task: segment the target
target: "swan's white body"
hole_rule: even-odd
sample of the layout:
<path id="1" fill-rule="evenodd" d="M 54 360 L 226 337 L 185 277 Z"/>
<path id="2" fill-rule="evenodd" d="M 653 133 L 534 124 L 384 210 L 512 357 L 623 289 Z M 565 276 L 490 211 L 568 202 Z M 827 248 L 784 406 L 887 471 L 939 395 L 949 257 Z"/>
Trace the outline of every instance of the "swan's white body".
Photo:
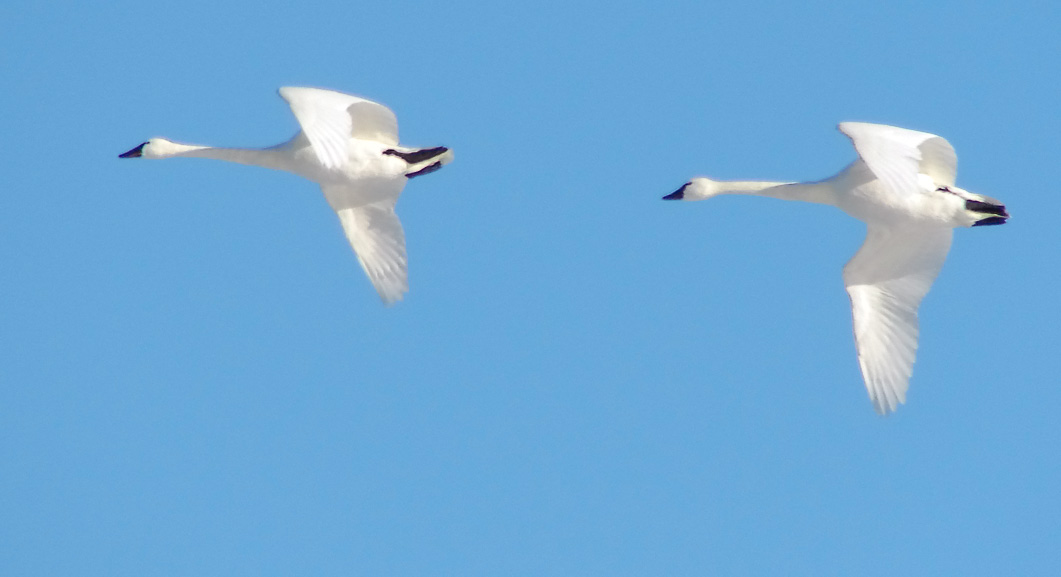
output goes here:
<path id="1" fill-rule="evenodd" d="M 284 87 L 278 92 L 289 104 L 302 130 L 286 143 L 263 149 L 232 149 L 182 144 L 156 137 L 120 156 L 151 158 L 191 157 L 210 158 L 292 172 L 319 184 L 328 202 L 338 215 L 347 237 L 361 264 L 383 301 L 389 304 L 401 299 L 408 290 L 404 232 L 393 208 L 408 178 L 436 170 L 452 159 L 452 152 L 442 147 L 419 150 L 398 146 L 397 121 L 392 111 L 380 104 L 350 95 L 316 88 Z"/>
<path id="2" fill-rule="evenodd" d="M 750 181 L 723 182 L 697 177 L 664 199 L 701 200 L 722 194 L 747 194 L 833 205 L 868 224 L 866 242 L 844 268 L 843 278 L 851 300 L 856 345 L 862 376 L 877 413 L 886 414 L 904 402 L 917 348 L 918 332 L 917 308 L 939 273 L 950 247 L 953 228 L 1003 223 L 1009 216 L 1001 202 L 954 187 L 957 158 L 949 142 L 935 135 L 884 125 L 844 122 L 838 128 L 852 140 L 860 158 L 832 178 L 812 183 L 793 183 Z"/>

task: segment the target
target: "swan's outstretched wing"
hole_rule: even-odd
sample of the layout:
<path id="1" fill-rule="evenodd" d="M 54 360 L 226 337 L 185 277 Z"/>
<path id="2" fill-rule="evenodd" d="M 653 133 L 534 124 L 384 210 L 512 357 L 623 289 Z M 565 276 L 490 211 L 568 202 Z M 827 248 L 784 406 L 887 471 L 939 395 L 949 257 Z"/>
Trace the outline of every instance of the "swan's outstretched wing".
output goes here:
<path id="1" fill-rule="evenodd" d="M 357 97 L 329 90 L 301 87 L 281 87 L 279 93 L 287 102 L 323 166 L 334 169 L 341 166 L 347 161 L 347 147 L 350 137 L 381 142 L 393 146 L 398 144 L 397 120 L 393 112 L 383 105 Z"/>
<path id="2" fill-rule="evenodd" d="M 404 234 L 401 224 L 394 210 L 394 202 L 382 201 L 358 207 L 339 209 L 337 212 L 348 240 L 362 267 L 384 302 L 388 305 L 400 300 L 408 290 L 407 273 L 407 263 Z"/>
<path id="3" fill-rule="evenodd" d="M 883 414 L 893 411 L 904 401 L 916 354 L 918 338 L 918 306 L 939 273 L 950 247 L 953 232 L 948 228 L 906 227 L 886 227 L 870 224 L 865 242 L 856 254 L 844 267 L 843 278 L 851 300 L 854 331 L 860 367 L 870 397 L 877 412 Z"/>
<path id="4" fill-rule="evenodd" d="M 859 155 L 876 176 L 895 194 L 911 194 L 917 191 L 918 174 L 922 173 L 932 178 L 937 186 L 952 186 L 955 180 L 957 159 L 952 146 L 943 138 L 932 134 L 884 125 L 855 122 L 844 122 L 839 124 L 838 129 L 851 139 Z"/>
<path id="5" fill-rule="evenodd" d="M 407 276 L 407 264 L 404 234 L 401 224 L 394 210 L 395 204 L 405 184 L 405 176 L 394 179 L 360 182 L 357 188 L 350 186 L 322 185 L 322 191 L 333 210 L 337 213 L 347 238 L 362 267 L 384 302 L 390 304 L 402 299 L 404 293 L 408 291 Z"/>

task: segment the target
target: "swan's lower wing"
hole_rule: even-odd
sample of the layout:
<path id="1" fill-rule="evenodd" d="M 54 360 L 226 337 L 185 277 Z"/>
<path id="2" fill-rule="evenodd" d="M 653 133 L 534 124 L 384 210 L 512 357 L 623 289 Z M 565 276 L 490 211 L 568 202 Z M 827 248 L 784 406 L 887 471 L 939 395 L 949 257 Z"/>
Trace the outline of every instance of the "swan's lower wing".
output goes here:
<path id="1" fill-rule="evenodd" d="M 381 201 L 376 203 L 350 208 L 342 208 L 336 211 L 347 237 L 362 267 L 384 302 L 389 305 L 400 300 L 408 290 L 407 271 L 407 261 L 404 234 L 400 221 L 394 210 L 394 201 Z"/>
<path id="2" fill-rule="evenodd" d="M 943 265 L 951 243 L 952 231 L 948 228 L 924 227 L 889 227 L 870 225 L 863 246 L 844 268 L 843 277 L 852 305 L 853 326 L 860 367 L 870 397 L 877 412 L 883 414 L 894 411 L 900 403 L 904 403 L 918 344 L 918 306 L 929 290 Z"/>

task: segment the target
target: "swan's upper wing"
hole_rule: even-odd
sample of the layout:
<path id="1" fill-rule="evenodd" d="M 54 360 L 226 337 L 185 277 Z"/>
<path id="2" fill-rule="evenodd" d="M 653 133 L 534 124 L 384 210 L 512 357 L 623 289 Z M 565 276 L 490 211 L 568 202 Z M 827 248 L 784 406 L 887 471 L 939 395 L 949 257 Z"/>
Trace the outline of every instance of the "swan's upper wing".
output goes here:
<path id="1" fill-rule="evenodd" d="M 955 180 L 957 159 L 952 146 L 943 138 L 932 134 L 884 125 L 856 122 L 844 122 L 839 124 L 838 129 L 851 139 L 859 155 L 877 177 L 896 194 L 911 194 L 917 191 L 918 174 L 922 173 L 932 178 L 938 186 L 952 186 Z"/>
<path id="2" fill-rule="evenodd" d="M 916 353 L 918 337 L 918 306 L 939 273 L 950 247 L 953 232 L 948 228 L 908 227 L 888 227 L 869 225 L 866 239 L 860 250 L 844 267 L 843 278 L 851 300 L 855 340 L 861 371 L 870 397 L 877 412 L 883 414 L 894 411 L 899 403 L 903 404 Z"/>
<path id="3" fill-rule="evenodd" d="M 381 142 L 393 146 L 398 144 L 397 120 L 393 112 L 383 105 L 357 97 L 329 90 L 301 87 L 281 87 L 278 92 L 289 104 L 295 116 L 322 164 L 328 168 L 337 168 L 346 162 L 348 141 L 351 137 Z"/>
<path id="4" fill-rule="evenodd" d="M 329 203 L 338 215 L 346 236 L 362 267 L 384 302 L 390 304 L 402 299 L 404 293 L 408 291 L 407 276 L 407 262 L 403 229 L 394 209 L 396 200 L 404 184 L 398 180 L 397 190 L 391 190 L 384 184 L 379 185 L 380 190 L 356 190 L 349 187 L 326 186 L 322 189 Z M 376 198 L 370 202 L 365 202 L 365 198 Z"/>

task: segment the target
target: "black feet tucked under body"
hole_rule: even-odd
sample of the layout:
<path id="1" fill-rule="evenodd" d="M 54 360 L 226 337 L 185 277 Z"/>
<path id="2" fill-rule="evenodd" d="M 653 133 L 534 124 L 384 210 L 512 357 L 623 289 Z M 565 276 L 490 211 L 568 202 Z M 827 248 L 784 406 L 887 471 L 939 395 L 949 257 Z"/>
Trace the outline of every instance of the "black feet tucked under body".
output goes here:
<path id="1" fill-rule="evenodd" d="M 447 152 L 448 148 L 442 146 L 426 149 L 422 149 L 411 152 L 402 152 L 392 149 L 385 150 L 383 154 L 396 156 L 404 160 L 410 164 L 418 164 Z"/>
<path id="2" fill-rule="evenodd" d="M 992 215 L 975 222 L 972 226 L 1000 225 L 1005 223 L 1009 216 L 1004 205 L 999 204 L 995 204 L 973 200 L 966 200 L 965 207 L 967 210 L 986 215 Z"/>
<path id="3" fill-rule="evenodd" d="M 965 209 L 972 211 L 1004 217 L 1009 217 L 1004 205 L 999 205 L 972 200 L 966 200 L 965 205 Z"/>
<path id="4" fill-rule="evenodd" d="M 978 226 L 995 225 L 1000 225 L 1006 223 L 1007 217 L 993 216 L 979 220 L 972 225 L 974 227 Z"/>
<path id="5" fill-rule="evenodd" d="M 406 178 L 411 178 L 431 173 L 439 170 L 442 166 L 441 162 L 436 161 L 430 165 L 423 168 L 414 172 L 406 174 Z"/>

